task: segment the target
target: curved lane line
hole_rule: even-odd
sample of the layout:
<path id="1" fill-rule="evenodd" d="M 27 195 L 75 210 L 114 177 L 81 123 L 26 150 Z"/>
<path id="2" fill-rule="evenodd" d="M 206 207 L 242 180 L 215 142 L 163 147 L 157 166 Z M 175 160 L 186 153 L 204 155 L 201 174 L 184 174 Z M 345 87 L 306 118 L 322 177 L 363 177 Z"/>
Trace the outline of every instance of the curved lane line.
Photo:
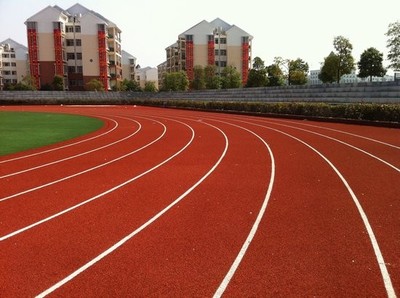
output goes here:
<path id="1" fill-rule="evenodd" d="M 194 138 L 195 134 L 193 129 L 189 126 L 184 123 L 180 122 L 189 128 L 192 132 L 192 136 L 188 143 L 177 152 L 168 158 L 157 165 L 142 173 L 112 188 L 86 200 L 70 207 L 48 217 L 34 223 L 18 230 L 0 237 L 0 242 L 10 238 L 19 234 L 35 227 L 51 220 L 69 212 L 88 203 L 98 199 L 126 185 L 140 178 L 156 169 L 160 167 L 169 161 L 183 152 L 192 142 Z M 165 129 L 161 137 L 165 135 L 166 131 Z"/>
<path id="2" fill-rule="evenodd" d="M 252 134 L 258 138 L 266 147 L 268 151 L 271 158 L 271 172 L 270 179 L 267 191 L 263 202 L 256 219 L 248 235 L 239 252 L 237 256 L 223 280 L 215 293 L 213 297 L 221 297 L 229 283 L 236 271 L 248 249 L 257 231 L 260 223 L 265 213 L 268 203 L 270 199 L 275 178 L 275 161 L 273 153 L 268 144 L 258 135 L 252 131 L 248 129 L 234 124 L 221 121 L 217 120 L 219 121 L 242 129 Z"/>
<path id="3" fill-rule="evenodd" d="M 371 138 L 360 135 L 355 134 L 344 131 L 339 130 L 331 128 L 321 126 L 311 125 L 312 124 L 298 123 L 301 125 L 308 126 L 316 128 L 319 128 L 332 131 L 341 133 L 360 138 L 374 142 L 387 146 L 392 147 L 396 149 L 400 149 L 400 146 L 398 146 L 388 143 Z M 292 121 L 288 121 L 286 122 L 295 123 Z"/>
<path id="4" fill-rule="evenodd" d="M 357 197 L 350 186 L 347 181 L 337 168 L 333 165 L 331 161 L 321 153 L 309 144 L 294 136 L 277 129 L 272 128 L 266 126 L 248 122 L 248 124 L 254 125 L 275 131 L 285 135 L 298 141 L 306 146 L 316 153 L 324 160 L 328 163 L 328 164 L 334 171 L 340 179 L 347 189 L 353 200 L 353 201 L 357 208 L 362 219 L 367 232 L 377 260 L 378 265 L 380 269 L 382 277 L 387 293 L 388 297 L 394 298 L 396 296 L 387 267 L 372 228 L 369 222 L 368 218 L 361 205 Z M 215 297 L 220 297 L 222 293 L 217 292 Z"/>
<path id="5" fill-rule="evenodd" d="M 2 179 L 28 172 L 42 168 L 59 163 L 79 157 L 95 152 L 114 145 L 130 138 L 136 134 L 138 130 L 136 130 L 136 131 L 129 135 L 123 138 L 103 146 L 81 153 L 58 160 L 48 163 L 37 166 L 20 171 L 12 173 L 6 175 L 0 176 L 0 179 Z M 134 120 L 130 119 L 128 120 L 130 120 L 137 123 L 140 128 L 140 123 Z"/>
<path id="6" fill-rule="evenodd" d="M 377 160 L 381 162 L 390 167 L 396 171 L 400 173 L 400 168 L 399 168 L 388 162 L 371 153 L 364 150 L 360 148 L 340 140 L 323 134 L 318 133 L 313 131 L 298 127 L 284 124 L 267 121 L 260 121 L 263 123 L 277 125 L 291 128 L 317 135 L 337 142 L 347 146 L 363 153 L 371 157 L 372 158 Z M 245 123 L 250 123 L 245 121 L 240 120 L 236 120 Z"/>
<path id="7" fill-rule="evenodd" d="M 96 117 L 106 119 L 111 121 L 115 123 L 115 126 L 111 129 L 99 135 L 94 136 L 80 141 L 69 144 L 54 148 L 42 151 L 35 153 L 22 156 L 14 158 L 1 161 L 0 160 L 0 164 L 9 162 L 26 158 L 39 155 L 58 150 L 77 145 L 78 144 L 92 140 L 103 136 L 106 135 L 114 130 L 118 127 L 118 123 L 114 120 L 106 117 L 94 116 Z"/>
<path id="8" fill-rule="evenodd" d="M 36 296 L 38 298 L 44 297 L 50 294 L 62 286 L 67 283 L 80 274 L 85 271 L 98 262 L 113 252 L 121 246 L 154 222 L 174 206 L 182 200 L 198 186 L 210 175 L 211 175 L 221 162 L 225 156 L 228 149 L 228 139 L 224 132 L 220 129 L 210 124 L 204 123 L 219 130 L 225 139 L 225 147 L 220 157 L 210 170 L 199 180 L 174 201 L 166 207 L 151 218 L 145 223 L 109 248 L 87 263 L 60 281 Z M 192 141 L 194 137 L 194 130 L 193 132 Z"/>
<path id="9" fill-rule="evenodd" d="M 146 148 L 155 143 L 161 139 L 165 133 L 166 129 L 165 125 L 158 121 L 154 120 L 152 120 L 158 123 L 165 128 L 162 134 L 154 140 L 147 144 L 137 149 L 119 157 L 109 161 L 105 163 L 100 164 L 94 167 L 86 169 L 86 170 L 73 174 L 54 181 L 49 182 L 45 184 L 32 188 L 26 190 L 6 197 L 0 198 L 0 202 L 2 202 L 18 196 L 38 190 L 55 184 L 75 177 L 89 172 L 105 166 L 120 160 L 136 153 Z M 135 133 L 139 132 L 141 128 L 141 126 L 139 123 L 139 128 Z M 145 117 L 140 117 L 143 118 Z"/>

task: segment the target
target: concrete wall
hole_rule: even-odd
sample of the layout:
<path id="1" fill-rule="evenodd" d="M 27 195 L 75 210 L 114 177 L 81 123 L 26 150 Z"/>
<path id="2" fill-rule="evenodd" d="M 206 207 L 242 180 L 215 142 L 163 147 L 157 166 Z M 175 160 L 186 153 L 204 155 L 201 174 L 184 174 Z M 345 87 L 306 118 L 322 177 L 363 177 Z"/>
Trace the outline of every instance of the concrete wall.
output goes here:
<path id="1" fill-rule="evenodd" d="M 309 86 L 295 86 L 256 88 L 249 88 L 218 90 L 211 90 L 180 92 L 161 92 L 155 93 L 133 92 L 108 92 L 48 91 L 0 91 L 0 105 L 2 101 L 19 100 L 28 101 L 32 99 L 42 100 L 55 99 L 59 101 L 76 99 L 92 101 L 107 102 L 115 100 L 142 99 L 161 99 L 166 100 L 170 99 L 187 100 L 214 100 L 237 101 L 266 101 L 270 102 L 293 101 L 307 101 L 336 103 L 345 102 L 354 103 L 361 102 L 384 103 L 400 103 L 400 81 L 393 81 L 391 82 L 378 82 L 372 83 L 315 85 Z"/>

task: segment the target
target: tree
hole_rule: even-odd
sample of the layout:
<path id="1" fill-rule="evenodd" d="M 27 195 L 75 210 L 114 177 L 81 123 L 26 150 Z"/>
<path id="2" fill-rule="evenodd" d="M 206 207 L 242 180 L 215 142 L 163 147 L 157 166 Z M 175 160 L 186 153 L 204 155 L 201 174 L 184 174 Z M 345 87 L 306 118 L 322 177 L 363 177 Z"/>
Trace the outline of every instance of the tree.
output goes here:
<path id="1" fill-rule="evenodd" d="M 56 75 L 53 80 L 52 85 L 52 89 L 57 91 L 61 91 L 64 90 L 64 78 L 62 76 Z"/>
<path id="2" fill-rule="evenodd" d="M 307 83 L 307 77 L 309 69 L 308 63 L 304 62 L 302 59 L 298 58 L 298 59 L 289 61 L 289 69 L 288 74 L 289 72 L 288 80 L 288 84 L 291 85 L 303 85 Z"/>
<path id="3" fill-rule="evenodd" d="M 247 79 L 246 87 L 260 87 L 267 86 L 268 84 L 267 71 L 264 62 L 261 58 L 257 57 L 256 56 L 253 60 L 253 67 L 249 72 L 248 81 Z"/>
<path id="4" fill-rule="evenodd" d="M 324 59 L 324 62 L 319 75 L 318 76 L 319 79 L 324 83 L 332 83 L 336 81 L 337 77 L 339 61 L 339 57 L 333 52 L 331 52 L 329 56 Z"/>
<path id="5" fill-rule="evenodd" d="M 86 89 L 89 91 L 105 91 L 103 83 L 97 79 L 92 79 L 87 83 L 86 84 Z"/>
<path id="6" fill-rule="evenodd" d="M 157 89 L 155 85 L 155 82 L 152 81 L 149 81 L 145 82 L 145 84 L 144 91 L 147 92 L 157 92 Z"/>
<path id="7" fill-rule="evenodd" d="M 221 87 L 221 80 L 220 76 L 216 75 L 216 71 L 217 67 L 214 65 L 208 65 L 204 68 L 205 80 L 205 85 L 206 89 L 220 89 Z"/>
<path id="8" fill-rule="evenodd" d="M 232 66 L 228 66 L 223 69 L 221 76 L 222 76 L 221 81 L 222 79 L 222 87 L 223 89 L 234 88 L 239 88 L 241 85 L 241 81 L 240 74 L 236 69 L 236 68 Z"/>
<path id="9" fill-rule="evenodd" d="M 191 87 L 196 90 L 201 90 L 206 88 L 205 75 L 205 73 L 203 67 L 199 65 L 195 65 L 197 66 L 194 66 L 194 78 L 191 84 L 192 85 Z"/>
<path id="10" fill-rule="evenodd" d="M 34 78 L 29 75 L 28 75 L 24 77 L 23 78 L 21 81 L 14 85 L 7 85 L 5 89 L 6 90 L 22 90 L 26 91 L 31 90 L 37 90 Z"/>
<path id="11" fill-rule="evenodd" d="M 142 90 L 139 83 L 137 81 L 133 80 L 124 79 L 121 83 L 120 89 L 122 90 L 120 91 L 142 91 Z"/>
<path id="12" fill-rule="evenodd" d="M 382 66 L 383 58 L 383 53 L 381 53 L 375 48 L 371 47 L 366 50 L 361 54 L 360 59 L 358 63 L 359 72 L 358 77 L 363 78 L 370 77 L 371 82 L 373 76 L 383 77 L 386 73 L 386 69 Z"/>
<path id="13" fill-rule="evenodd" d="M 167 91 L 183 91 L 187 90 L 189 85 L 189 81 L 187 76 L 185 72 L 181 71 L 179 72 L 173 72 L 165 74 L 163 84 L 163 89 Z"/>
<path id="14" fill-rule="evenodd" d="M 390 62 L 389 67 L 395 70 L 400 70 L 400 21 L 399 21 L 389 24 L 387 33 L 385 34 L 388 38 L 387 43 L 388 52 L 388 56 L 387 57 Z"/>
<path id="15" fill-rule="evenodd" d="M 279 65 L 275 63 L 273 64 L 272 64 L 267 67 L 268 81 L 268 86 L 282 86 L 285 84 L 284 79 L 284 75 L 282 70 L 279 66 Z"/>
<path id="16" fill-rule="evenodd" d="M 336 50 L 336 54 L 338 57 L 338 63 L 336 81 L 338 84 L 342 75 L 349 74 L 355 69 L 354 64 L 354 59 L 351 54 L 353 47 L 349 40 L 346 38 L 342 36 L 338 36 L 334 38 L 334 49 Z"/>

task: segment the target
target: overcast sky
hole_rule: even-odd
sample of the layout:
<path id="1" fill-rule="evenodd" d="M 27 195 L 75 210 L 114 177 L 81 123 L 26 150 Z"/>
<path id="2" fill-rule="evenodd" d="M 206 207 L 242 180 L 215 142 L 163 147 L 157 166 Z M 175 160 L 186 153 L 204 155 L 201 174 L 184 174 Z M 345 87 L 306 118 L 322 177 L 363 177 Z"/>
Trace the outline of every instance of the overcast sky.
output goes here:
<path id="1" fill-rule="evenodd" d="M 349 39 L 353 46 L 353 56 L 357 62 L 362 52 L 370 47 L 374 47 L 384 54 L 384 65 L 388 64 L 387 59 L 386 34 L 389 24 L 400 20 L 400 0 L 338 0 L 334 1 L 322 0 L 247 0 L 241 1 L 235 0 L 110 0 L 0 0 L 0 41 L 10 38 L 27 46 L 25 20 L 49 5 L 56 5 L 67 9 L 78 2 L 84 6 L 101 14 L 118 25 L 122 32 L 122 48 L 137 58 L 137 63 L 143 67 L 148 66 L 155 67 L 165 60 L 165 48 L 176 41 L 178 35 L 203 20 L 211 21 L 218 17 L 230 24 L 234 24 L 253 36 L 253 58 L 258 56 L 268 65 L 272 63 L 274 57 L 279 56 L 285 59 L 302 59 L 308 63 L 311 69 L 319 69 L 324 59 L 333 49 L 333 39 L 337 36 L 343 36 Z"/>

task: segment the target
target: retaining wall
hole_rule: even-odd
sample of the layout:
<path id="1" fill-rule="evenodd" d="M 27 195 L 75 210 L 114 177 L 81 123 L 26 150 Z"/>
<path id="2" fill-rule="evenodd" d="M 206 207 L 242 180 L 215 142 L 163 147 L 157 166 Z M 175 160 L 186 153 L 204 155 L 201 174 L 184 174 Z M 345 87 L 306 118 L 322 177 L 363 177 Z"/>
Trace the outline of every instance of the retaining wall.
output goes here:
<path id="1" fill-rule="evenodd" d="M 14 101 L 17 103 L 28 103 L 31 99 L 33 104 L 54 100 L 58 102 L 75 100 L 104 103 L 111 103 L 114 101 L 128 101 L 132 99 L 150 99 L 201 100 L 250 101 L 267 101 L 271 102 L 290 101 L 312 101 L 336 103 L 345 102 L 397 103 L 400 103 L 400 81 L 394 81 L 390 82 L 375 82 L 371 83 L 314 85 L 273 87 L 208 90 L 180 92 L 158 92 L 154 93 L 138 92 L 110 92 L 68 91 L 0 91 L 0 102 L 12 103 Z"/>

